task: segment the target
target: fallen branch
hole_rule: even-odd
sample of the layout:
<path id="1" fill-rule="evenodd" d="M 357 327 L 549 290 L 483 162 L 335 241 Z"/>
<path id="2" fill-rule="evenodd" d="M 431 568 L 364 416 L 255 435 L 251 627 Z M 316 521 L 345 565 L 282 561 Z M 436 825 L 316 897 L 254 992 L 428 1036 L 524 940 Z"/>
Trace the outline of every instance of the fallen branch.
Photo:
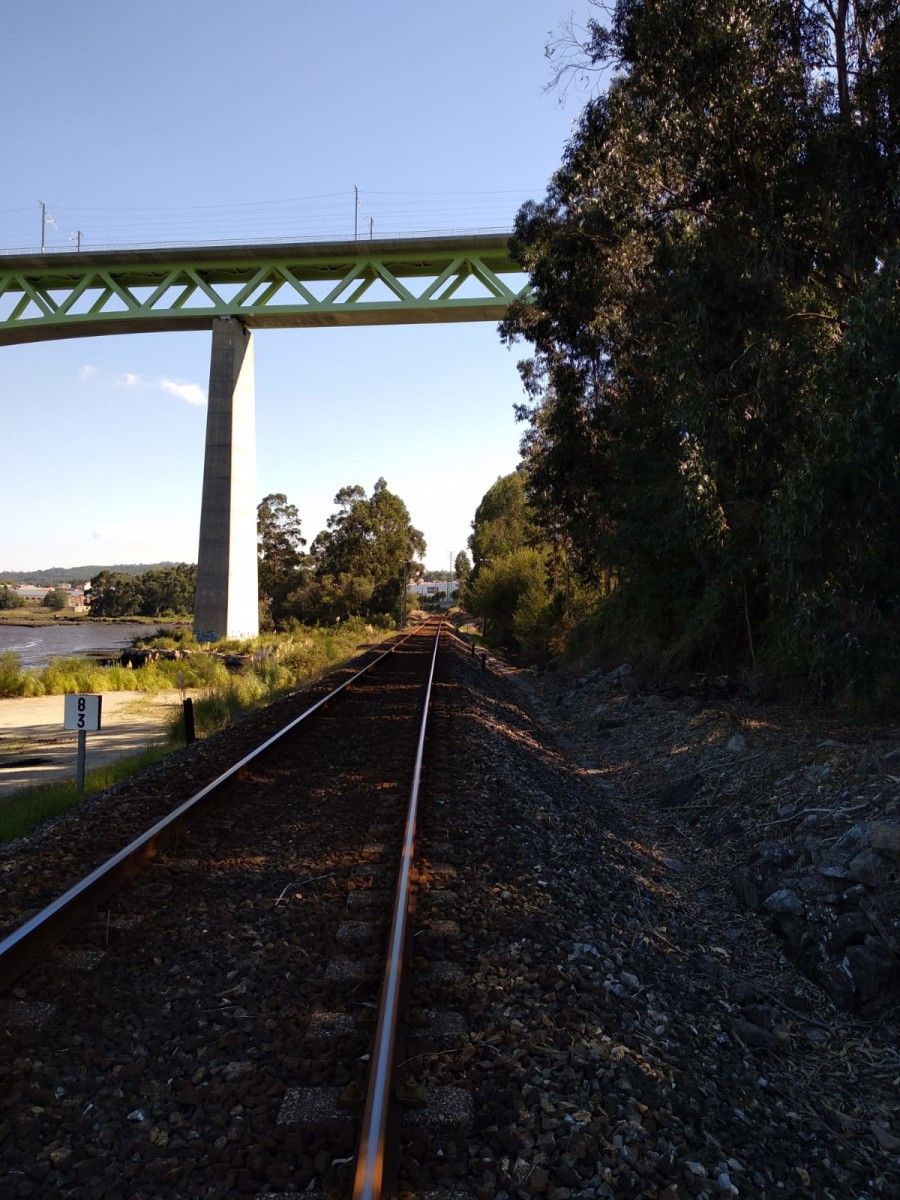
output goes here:
<path id="1" fill-rule="evenodd" d="M 298 888 L 312 882 L 332 877 L 336 872 L 332 871 L 318 876 L 310 876 L 300 880 L 289 882 L 284 888 L 274 902 L 274 907 L 277 907 L 282 901 L 288 891 L 292 888 Z"/>

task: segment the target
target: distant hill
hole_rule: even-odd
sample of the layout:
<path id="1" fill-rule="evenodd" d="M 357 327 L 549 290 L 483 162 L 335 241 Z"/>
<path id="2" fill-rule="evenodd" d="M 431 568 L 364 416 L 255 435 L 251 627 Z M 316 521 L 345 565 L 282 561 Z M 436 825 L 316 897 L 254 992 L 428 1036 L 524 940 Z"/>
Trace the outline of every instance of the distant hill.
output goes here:
<path id="1" fill-rule="evenodd" d="M 129 575 L 139 575 L 151 569 L 175 566 L 173 561 L 145 564 L 88 565 L 65 568 L 56 567 L 31 571 L 0 571 L 0 583 L 30 583 L 40 586 L 50 586 L 56 584 L 85 582 L 103 570 L 112 571 Z"/>

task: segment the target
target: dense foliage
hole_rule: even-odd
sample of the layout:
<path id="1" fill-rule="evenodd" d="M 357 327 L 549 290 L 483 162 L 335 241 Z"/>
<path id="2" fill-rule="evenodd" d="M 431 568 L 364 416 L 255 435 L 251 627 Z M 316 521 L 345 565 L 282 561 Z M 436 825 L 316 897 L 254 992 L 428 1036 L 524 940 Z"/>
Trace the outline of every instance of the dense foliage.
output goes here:
<path id="1" fill-rule="evenodd" d="M 525 476 L 517 471 L 497 479 L 484 495 L 476 510 L 469 542 L 476 575 L 483 564 L 510 553 L 524 545 L 533 534 L 532 519 L 525 493 Z"/>
<path id="2" fill-rule="evenodd" d="M 388 490 L 385 479 L 378 479 L 369 497 L 359 484 L 342 488 L 334 498 L 337 508 L 313 542 L 307 555 L 301 552 L 300 521 L 296 509 L 282 493 L 266 497 L 258 509 L 260 557 L 260 594 L 274 625 L 281 627 L 293 620 L 307 623 L 343 621 L 354 615 L 397 614 L 406 582 L 420 569 L 416 558 L 426 550 L 422 533 L 411 526 L 408 510 L 401 498 Z"/>
<path id="3" fill-rule="evenodd" d="M 475 555 L 475 565 L 464 579 L 463 602 L 477 616 L 484 618 L 487 639 L 533 659 L 561 652 L 571 627 L 589 611 L 589 602 L 595 595 L 573 578 L 567 541 L 562 532 L 539 520 L 526 495 L 525 474 L 520 470 L 498 479 L 485 494 L 476 511 L 469 542 Z"/>
<path id="4" fill-rule="evenodd" d="M 824 692 L 886 678 L 898 662 L 900 567 L 896 535 L 900 493 L 900 9 L 888 0 L 849 0 L 835 6 L 796 0 L 618 0 L 609 25 L 589 22 L 584 64 L 614 72 L 605 91 L 588 102 L 543 202 L 525 205 L 516 222 L 515 250 L 532 277 L 534 301 L 511 312 L 503 336 L 532 342 L 534 354 L 521 368 L 530 400 L 519 414 L 531 423 L 523 443 L 529 499 L 541 527 L 564 539 L 581 579 L 595 584 L 608 572 L 617 586 L 601 608 L 601 637 L 629 640 L 658 663 L 739 662 L 791 672 Z"/>
<path id="5" fill-rule="evenodd" d="M 61 611 L 67 608 L 68 604 L 68 593 L 65 589 L 59 588 L 54 588 L 47 592 L 44 596 L 41 602 L 42 606 L 54 611 Z"/>
<path id="6" fill-rule="evenodd" d="M 491 639 L 501 644 L 522 644 L 528 641 L 534 624 L 538 623 L 549 601 L 545 555 L 535 548 L 521 547 L 483 566 L 467 591 L 468 605 L 475 614 L 491 621 Z"/>
<path id="7" fill-rule="evenodd" d="M 454 562 L 454 575 L 457 581 L 459 588 L 463 589 L 468 581 L 472 571 L 472 563 L 468 555 L 465 550 L 461 550 L 456 556 Z"/>
<path id="8" fill-rule="evenodd" d="M 19 594 L 14 590 L 6 585 L 0 585 L 0 610 L 8 610 L 20 608 L 24 606 L 25 602 Z"/>
<path id="9" fill-rule="evenodd" d="M 196 580 L 196 565 L 178 564 L 168 567 L 154 568 L 135 576 L 104 569 L 91 580 L 91 615 L 97 617 L 124 617 L 138 615 L 157 617 L 189 614 L 193 609 Z"/>
<path id="10" fill-rule="evenodd" d="M 301 533 L 301 522 L 296 506 L 289 503 L 284 493 L 267 494 L 257 508 L 259 593 L 273 622 L 278 623 L 285 618 L 288 595 L 296 586 L 298 572 L 304 567 L 305 560 L 303 550 L 306 542 Z"/>

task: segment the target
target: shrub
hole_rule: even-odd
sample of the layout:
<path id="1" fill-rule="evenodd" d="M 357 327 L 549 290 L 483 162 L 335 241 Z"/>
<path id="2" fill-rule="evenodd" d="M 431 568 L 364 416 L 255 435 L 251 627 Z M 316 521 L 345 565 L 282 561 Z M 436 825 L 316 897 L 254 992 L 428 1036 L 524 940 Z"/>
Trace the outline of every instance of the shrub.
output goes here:
<path id="1" fill-rule="evenodd" d="M 469 590 L 469 605 L 474 614 L 487 618 L 492 623 L 494 640 L 504 644 L 530 637 L 535 628 L 539 612 L 550 602 L 545 556 L 537 549 L 523 548 L 483 566 Z M 516 629 L 516 612 L 521 604 L 519 630 Z"/>
<path id="2" fill-rule="evenodd" d="M 0 610 L 10 610 L 24 607 L 25 603 L 21 596 L 7 585 L 0 585 Z"/>
<path id="3" fill-rule="evenodd" d="M 64 589 L 56 588 L 46 593 L 41 602 L 42 606 L 55 611 L 61 611 L 67 608 L 67 593 Z"/>
<path id="4" fill-rule="evenodd" d="M 12 697 L 24 695 L 25 680 L 19 657 L 14 651 L 2 651 L 0 655 L 0 697 Z"/>

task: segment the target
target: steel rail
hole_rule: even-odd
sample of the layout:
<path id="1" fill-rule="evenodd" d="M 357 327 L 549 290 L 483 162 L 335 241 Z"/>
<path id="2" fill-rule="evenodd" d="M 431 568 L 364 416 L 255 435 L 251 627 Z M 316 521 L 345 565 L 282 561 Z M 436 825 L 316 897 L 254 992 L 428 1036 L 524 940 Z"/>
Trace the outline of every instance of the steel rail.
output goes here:
<path id="1" fill-rule="evenodd" d="M 352 1194 L 353 1200 L 382 1200 L 385 1145 L 398 1018 L 408 914 L 411 872 L 414 854 L 419 791 L 425 739 L 437 654 L 443 629 L 441 619 L 435 639 L 425 694 L 395 897 L 372 1056 Z"/>
<path id="2" fill-rule="evenodd" d="M 186 800 L 64 893 L 0 941 L 0 992 L 5 990 L 78 923 L 84 911 L 97 906 L 119 889 L 129 876 L 135 873 L 144 861 L 161 852 L 174 834 L 200 806 L 218 792 L 244 768 L 391 654 L 401 645 L 426 626 L 423 624 L 393 643 L 389 648 L 303 712 L 199 791 Z"/>

